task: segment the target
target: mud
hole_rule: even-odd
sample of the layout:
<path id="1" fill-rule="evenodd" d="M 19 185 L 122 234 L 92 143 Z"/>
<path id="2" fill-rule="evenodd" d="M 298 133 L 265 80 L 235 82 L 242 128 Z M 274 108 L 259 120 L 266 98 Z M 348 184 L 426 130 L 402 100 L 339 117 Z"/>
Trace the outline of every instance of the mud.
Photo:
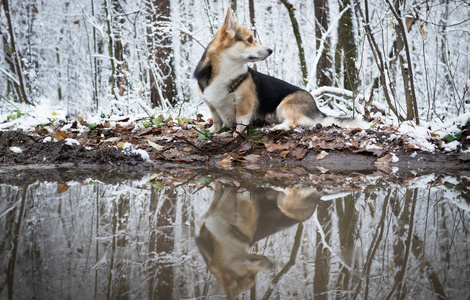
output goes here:
<path id="1" fill-rule="evenodd" d="M 441 151 L 429 152 L 422 151 L 411 145 L 405 136 L 396 137 L 396 132 L 380 131 L 343 130 L 335 127 L 286 132 L 257 132 L 251 135 L 245 134 L 234 137 L 229 132 L 206 140 L 197 128 L 184 126 L 177 128 L 169 126 L 165 128 L 154 127 L 137 131 L 131 128 L 99 129 L 99 136 L 90 136 L 90 131 L 78 133 L 60 131 L 52 132 L 41 129 L 28 133 L 19 130 L 0 132 L 0 181 L 41 179 L 45 174 L 57 176 L 57 181 L 67 181 L 68 175 L 61 168 L 88 170 L 82 174 L 90 174 L 90 170 L 96 170 L 97 179 L 110 183 L 124 172 L 132 177 L 132 171 L 140 175 L 140 171 L 184 169 L 217 168 L 227 170 L 249 170 L 253 172 L 280 174 L 288 173 L 295 169 L 298 176 L 315 173 L 322 174 L 326 173 L 349 174 L 356 172 L 364 174 L 378 172 L 400 176 L 413 176 L 427 174 L 451 174 L 469 172 L 470 153 L 460 152 L 445 153 Z M 141 155 L 126 151 L 118 146 L 125 142 L 132 143 L 133 147 L 144 150 L 150 155 L 150 161 L 143 159 Z M 69 178 L 80 177 L 80 172 L 69 176 Z M 21 151 L 13 151 L 12 147 L 18 147 Z M 74 144 L 69 138 L 76 139 Z M 110 137 L 115 137 L 110 143 Z"/>
<path id="2" fill-rule="evenodd" d="M 40 165 L 51 165 L 59 166 L 67 163 L 82 167 L 89 166 L 96 166 L 112 168 L 114 167 L 129 168 L 151 168 L 151 164 L 144 161 L 140 155 L 132 154 L 126 154 L 121 150 L 115 147 L 100 147 L 93 149 L 87 149 L 82 145 L 75 145 L 64 140 L 60 140 L 55 142 L 44 142 L 43 138 L 27 134 L 20 131 L 0 131 L 0 166 L 23 165 L 29 165 L 33 164 Z M 10 147 L 17 147 L 21 149 L 21 153 L 13 152 Z"/>

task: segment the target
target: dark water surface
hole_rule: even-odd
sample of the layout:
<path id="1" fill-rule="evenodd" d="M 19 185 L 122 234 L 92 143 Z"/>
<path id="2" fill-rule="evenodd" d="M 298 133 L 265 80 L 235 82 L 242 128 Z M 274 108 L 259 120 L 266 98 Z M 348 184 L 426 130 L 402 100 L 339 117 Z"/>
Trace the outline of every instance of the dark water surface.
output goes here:
<path id="1" fill-rule="evenodd" d="M 332 175 L 328 174 L 313 175 L 305 174 L 297 182 L 292 173 L 267 173 L 262 177 L 246 173 L 243 177 L 207 171 L 190 176 L 170 175 L 166 173 L 146 174 L 139 179 L 123 179 L 119 182 L 104 183 L 92 177 L 60 183 L 46 178 L 32 183 L 0 184 L 0 254 L 1 260 L 0 299 L 225 299 L 227 294 L 246 299 L 470 299 L 470 182 L 467 176 L 440 176 L 430 175 L 408 178 L 396 178 L 373 174 Z"/>

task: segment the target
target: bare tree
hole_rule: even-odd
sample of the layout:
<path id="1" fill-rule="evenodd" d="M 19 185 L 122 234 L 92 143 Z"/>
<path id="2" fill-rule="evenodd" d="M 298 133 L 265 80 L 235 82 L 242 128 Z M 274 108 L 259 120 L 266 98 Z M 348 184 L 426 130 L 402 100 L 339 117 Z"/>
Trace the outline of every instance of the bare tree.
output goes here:
<path id="1" fill-rule="evenodd" d="M 289 1 L 285 0 L 281 0 L 281 1 L 284 5 L 288 11 L 289 17 L 292 24 L 293 31 L 296 39 L 300 64 L 301 71 L 302 73 L 302 77 L 304 85 L 307 85 L 308 81 L 308 74 L 306 61 L 305 56 L 304 47 L 302 42 L 302 38 L 301 38 L 299 25 L 296 18 L 294 13 L 296 9 L 294 7 Z"/>
<path id="2" fill-rule="evenodd" d="M 110 59 L 111 73 L 110 79 L 111 87 L 111 92 L 113 96 L 114 96 L 117 100 L 115 91 L 116 81 L 116 69 L 114 55 L 114 41 L 111 22 L 112 22 L 111 18 L 111 13 L 112 13 L 108 0 L 104 0 L 104 6 L 106 18 L 106 25 L 107 31 L 106 31 L 108 39 L 108 54 Z"/>
<path id="3" fill-rule="evenodd" d="M 324 44 L 324 48 L 322 53 L 318 53 L 317 55 L 321 55 L 317 65 L 316 72 L 316 82 L 318 87 L 327 86 L 332 86 L 331 70 L 332 64 L 332 59 L 329 52 L 329 38 Z M 329 8 L 327 0 L 314 0 L 315 12 L 315 28 L 316 46 L 317 52 L 320 47 L 321 41 L 323 37 L 323 33 L 328 30 L 328 18 Z"/>
<path id="4" fill-rule="evenodd" d="M 349 7 L 342 15 L 339 21 L 338 28 L 338 42 L 335 59 L 335 66 L 337 75 L 342 74 L 343 80 L 343 87 L 352 91 L 357 91 L 358 79 L 356 69 L 356 62 L 357 50 L 354 35 L 354 29 L 352 19 L 353 18 L 352 3 L 350 0 L 339 1 L 339 10 L 342 11 Z"/>
<path id="5" fill-rule="evenodd" d="M 125 73 L 127 67 L 127 63 L 124 58 L 125 51 L 122 40 L 123 39 L 122 34 L 125 21 L 124 14 L 124 10 L 121 4 L 126 3 L 122 0 L 111 0 L 113 9 L 113 24 L 114 29 L 113 31 L 114 35 L 113 39 L 114 55 L 116 70 L 116 85 L 118 89 L 120 96 L 123 96 L 127 88 L 127 79 Z"/>
<path id="6" fill-rule="evenodd" d="M 6 56 L 7 60 L 11 60 L 9 64 L 12 69 L 11 70 L 16 77 L 7 76 L 8 80 L 12 83 L 16 92 L 19 102 L 31 104 L 28 98 L 26 91 L 22 65 L 20 59 L 20 54 L 18 51 L 15 39 L 15 35 L 11 17 L 11 13 L 9 4 L 9 0 L 3 0 L 3 6 L 7 21 L 8 26 L 8 30 L 10 38 L 8 49 L 4 49 L 10 53 Z"/>
<path id="7" fill-rule="evenodd" d="M 173 107 L 176 103 L 176 96 L 174 58 L 172 51 L 172 43 L 169 31 L 170 29 L 168 25 L 170 21 L 170 0 L 146 0 L 147 17 L 147 42 L 149 54 L 148 60 L 150 65 L 149 74 L 149 78 L 152 107 L 161 107 L 166 100 Z"/>
<path id="8" fill-rule="evenodd" d="M 409 120 L 415 118 L 416 123 L 419 124 L 419 117 L 413 74 L 413 67 L 411 61 L 410 51 L 406 35 L 406 29 L 401 16 L 400 4 L 404 5 L 402 0 L 394 0 L 394 5 L 388 0 L 386 1 L 392 13 L 396 20 L 395 30 L 396 34 L 396 39 L 395 46 L 396 44 L 395 54 L 398 58 L 404 86 L 404 90 L 406 102 L 406 119 Z M 406 59 L 402 53 L 405 50 Z"/>

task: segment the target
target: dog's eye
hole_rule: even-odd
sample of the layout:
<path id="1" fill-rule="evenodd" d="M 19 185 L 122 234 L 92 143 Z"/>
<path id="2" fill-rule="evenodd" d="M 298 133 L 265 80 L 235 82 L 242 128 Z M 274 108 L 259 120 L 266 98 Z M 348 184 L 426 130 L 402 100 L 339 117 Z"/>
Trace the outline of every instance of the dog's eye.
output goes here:
<path id="1" fill-rule="evenodd" d="M 251 37 L 250 36 L 247 40 L 247 42 L 251 44 L 252 42 L 253 44 L 253 38 Z"/>

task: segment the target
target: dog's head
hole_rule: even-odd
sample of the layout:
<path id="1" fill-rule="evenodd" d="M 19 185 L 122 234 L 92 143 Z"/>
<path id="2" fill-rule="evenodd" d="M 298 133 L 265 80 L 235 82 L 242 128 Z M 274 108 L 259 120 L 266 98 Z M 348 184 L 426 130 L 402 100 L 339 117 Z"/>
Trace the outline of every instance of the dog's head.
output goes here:
<path id="1" fill-rule="evenodd" d="M 257 43 L 251 30 L 238 24 L 235 17 L 233 16 L 230 8 L 228 8 L 224 23 L 218 31 L 214 40 L 211 44 L 212 47 L 221 54 L 226 55 L 229 59 L 243 63 L 259 61 L 266 59 L 273 51 L 269 48 L 261 45 Z"/>
<path id="2" fill-rule="evenodd" d="M 228 300 L 235 299 L 240 293 L 253 287 L 256 281 L 257 273 L 273 268 L 273 263 L 267 257 L 260 255 L 245 253 L 240 253 L 235 250 L 231 251 L 230 247 L 224 247 L 210 231 L 203 225 L 199 235 L 196 239 L 196 243 L 207 265 L 216 278 L 226 294 Z"/>

